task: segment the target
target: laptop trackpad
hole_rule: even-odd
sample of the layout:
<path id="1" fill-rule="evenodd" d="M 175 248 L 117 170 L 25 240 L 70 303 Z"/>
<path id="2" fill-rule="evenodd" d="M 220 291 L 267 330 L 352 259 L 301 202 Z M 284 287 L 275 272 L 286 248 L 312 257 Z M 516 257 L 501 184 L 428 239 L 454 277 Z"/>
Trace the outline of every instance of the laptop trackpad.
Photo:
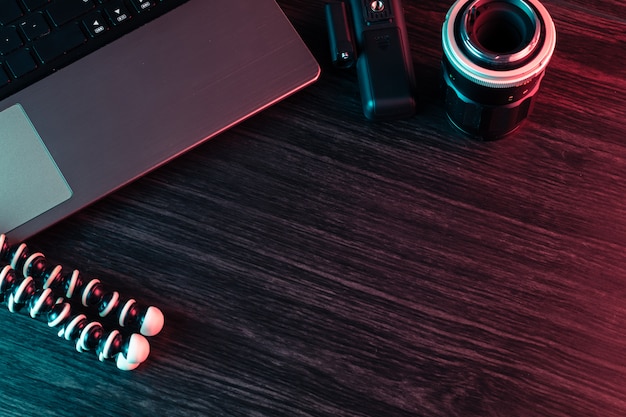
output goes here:
<path id="1" fill-rule="evenodd" d="M 21 105 L 17 104 L 0 113 L 0 233 L 6 233 L 47 211 L 70 198 L 72 191 L 51 156 L 41 138 L 33 126 Z"/>

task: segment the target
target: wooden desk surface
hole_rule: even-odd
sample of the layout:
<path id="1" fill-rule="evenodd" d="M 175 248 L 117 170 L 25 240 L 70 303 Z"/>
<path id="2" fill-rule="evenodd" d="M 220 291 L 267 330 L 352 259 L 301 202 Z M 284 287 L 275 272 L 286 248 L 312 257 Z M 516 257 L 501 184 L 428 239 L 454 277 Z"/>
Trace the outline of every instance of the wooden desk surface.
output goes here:
<path id="1" fill-rule="evenodd" d="M 280 0 L 281 5 L 320 62 L 324 73 L 316 84 L 34 238 L 28 244 L 57 261 L 103 279 L 112 288 L 163 308 L 167 319 L 165 330 L 152 340 L 152 356 L 137 371 L 124 373 L 76 351 L 44 324 L 0 310 L 4 333 L 0 341 L 0 415 L 5 416 L 453 416 L 626 416 L 626 104 L 626 7 L 621 0 L 544 0 L 558 27 L 558 45 L 530 120 L 515 137 L 484 144 L 463 137 L 449 126 L 437 94 L 441 25 L 451 0 L 405 1 L 413 54 L 420 83 L 421 112 L 407 122 L 369 123 L 362 117 L 355 74 L 331 69 L 321 1 Z"/>

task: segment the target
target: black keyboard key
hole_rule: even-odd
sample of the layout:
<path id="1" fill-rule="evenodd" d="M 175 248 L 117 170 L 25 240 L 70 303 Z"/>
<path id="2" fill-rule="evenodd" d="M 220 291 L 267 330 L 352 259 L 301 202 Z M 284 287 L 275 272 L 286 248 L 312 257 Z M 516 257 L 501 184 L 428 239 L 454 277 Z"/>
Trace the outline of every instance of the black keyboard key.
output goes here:
<path id="1" fill-rule="evenodd" d="M 155 6 L 156 2 L 157 1 L 151 0 L 131 0 L 131 2 L 137 11 L 140 12 L 147 10 Z"/>
<path id="2" fill-rule="evenodd" d="M 83 24 L 91 37 L 96 37 L 106 32 L 109 28 L 108 22 L 105 19 L 100 12 L 93 12 L 83 19 Z"/>
<path id="3" fill-rule="evenodd" d="M 50 0 L 22 0 L 22 1 L 24 5 L 27 9 L 29 11 L 33 11 L 38 9 L 42 7 L 47 4 Z"/>
<path id="4" fill-rule="evenodd" d="M 10 81 L 10 79 L 5 70 L 1 67 L 0 68 L 0 87 L 1 87 L 9 83 Z"/>
<path id="5" fill-rule="evenodd" d="M 54 25 L 59 26 L 76 19 L 85 14 L 94 8 L 93 0 L 63 0 L 53 3 L 47 10 L 48 14 Z"/>
<path id="6" fill-rule="evenodd" d="M 13 53 L 6 57 L 6 65 L 10 73 L 14 78 L 18 78 L 36 69 L 37 65 L 35 61 L 32 57 L 27 49 L 21 49 Z"/>
<path id="7" fill-rule="evenodd" d="M 5 24 L 9 23 L 17 19 L 23 15 L 22 11 L 18 4 L 16 0 L 0 0 L 0 23 Z"/>
<path id="8" fill-rule="evenodd" d="M 27 16 L 25 20 L 21 22 L 19 26 L 27 40 L 33 40 L 38 38 L 49 33 L 51 29 L 41 13 L 34 13 L 31 15 Z"/>
<path id="9" fill-rule="evenodd" d="M 5 55 L 13 51 L 23 45 L 22 39 L 21 39 L 15 26 L 8 26 L 0 28 L 0 54 Z"/>
<path id="10" fill-rule="evenodd" d="M 67 26 L 44 37 L 34 43 L 34 49 L 38 57 L 42 63 L 46 63 L 79 46 L 87 40 L 77 23 Z"/>
<path id="11" fill-rule="evenodd" d="M 106 13 L 109 17 L 113 25 L 118 25 L 127 21 L 131 18 L 130 12 L 124 5 L 122 1 L 115 1 L 108 3 L 104 6 Z"/>

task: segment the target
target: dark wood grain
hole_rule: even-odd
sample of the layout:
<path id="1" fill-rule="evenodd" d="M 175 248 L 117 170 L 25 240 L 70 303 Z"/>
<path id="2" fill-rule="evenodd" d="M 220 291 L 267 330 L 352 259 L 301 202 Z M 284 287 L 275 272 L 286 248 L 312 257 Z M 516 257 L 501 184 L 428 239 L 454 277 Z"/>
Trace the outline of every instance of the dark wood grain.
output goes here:
<path id="1" fill-rule="evenodd" d="M 464 138 L 448 125 L 438 93 L 441 24 L 451 1 L 404 1 L 420 88 L 420 113 L 408 121 L 367 123 L 361 113 L 355 73 L 331 69 L 321 1 L 280 0 L 281 5 L 322 65 L 323 75 L 316 84 L 33 238 L 29 245 L 126 293 L 163 308 L 167 321 L 163 333 L 152 339 L 152 357 L 135 372 L 123 373 L 78 352 L 41 323 L 0 310 L 4 333 L 0 341 L 0 414 L 4 416 L 378 416 L 625 416 L 626 412 L 626 126 L 626 38 L 625 5 L 620 1 L 545 0 L 558 28 L 558 44 L 531 118 L 513 138 L 485 144 Z"/>

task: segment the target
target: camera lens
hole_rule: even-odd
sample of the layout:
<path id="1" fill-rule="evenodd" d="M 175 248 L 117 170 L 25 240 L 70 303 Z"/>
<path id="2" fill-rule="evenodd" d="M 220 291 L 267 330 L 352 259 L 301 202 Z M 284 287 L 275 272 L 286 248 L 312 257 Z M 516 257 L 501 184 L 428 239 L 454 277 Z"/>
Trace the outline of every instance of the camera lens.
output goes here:
<path id="1" fill-rule="evenodd" d="M 445 90 L 445 104 L 448 117 L 455 126 L 466 133 L 488 140 L 498 139 L 516 130 L 530 113 L 538 89 L 556 44 L 556 33 L 553 21 L 545 8 L 536 0 L 458 0 L 448 11 L 442 30 L 442 41 L 443 51 L 442 68 Z"/>

